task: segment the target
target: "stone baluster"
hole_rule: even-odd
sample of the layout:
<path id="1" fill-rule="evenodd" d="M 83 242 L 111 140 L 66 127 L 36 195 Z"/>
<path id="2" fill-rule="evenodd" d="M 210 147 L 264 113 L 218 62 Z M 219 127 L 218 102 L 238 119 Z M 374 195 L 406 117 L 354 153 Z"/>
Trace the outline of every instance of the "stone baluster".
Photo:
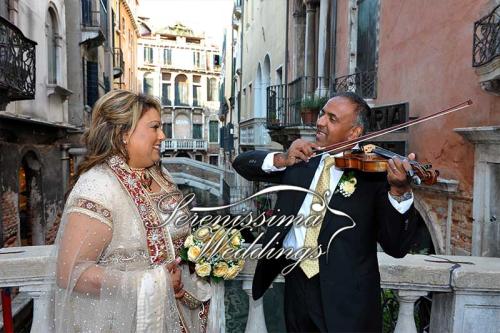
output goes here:
<path id="1" fill-rule="evenodd" d="M 421 297 L 427 295 L 428 291 L 420 290 L 398 290 L 397 295 L 399 302 L 399 310 L 397 323 L 395 328 L 394 333 L 417 333 L 414 317 L 414 306 L 416 301 Z"/>
<path id="2" fill-rule="evenodd" d="M 49 286 L 41 285 L 34 285 L 32 286 L 24 286 L 20 288 L 20 291 L 28 294 L 33 300 L 33 319 L 31 329 L 31 333 L 44 332 L 49 332 L 53 331 L 52 325 L 53 325 L 52 321 L 53 315 L 50 304 L 50 298 L 45 296 Z"/>
<path id="3" fill-rule="evenodd" d="M 254 300 L 252 296 L 252 280 L 243 280 L 242 283 L 242 289 L 246 292 L 249 297 L 249 304 L 248 317 L 246 326 L 245 333 L 267 333 L 267 329 L 265 321 L 263 302 L 263 298 L 257 299 L 259 300 Z"/>

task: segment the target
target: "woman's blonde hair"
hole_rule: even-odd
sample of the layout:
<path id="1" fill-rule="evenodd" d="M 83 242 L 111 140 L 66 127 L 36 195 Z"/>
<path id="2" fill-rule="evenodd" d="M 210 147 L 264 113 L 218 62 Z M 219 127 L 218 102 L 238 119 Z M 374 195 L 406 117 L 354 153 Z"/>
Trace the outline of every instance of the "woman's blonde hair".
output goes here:
<path id="1" fill-rule="evenodd" d="M 135 129 L 139 120 L 144 112 L 152 108 L 157 110 L 160 114 L 161 106 L 157 98 L 143 94 L 139 94 L 125 90 L 112 90 L 97 100 L 93 108 L 91 125 L 83 135 L 83 141 L 87 149 L 87 152 L 84 159 L 80 164 L 77 171 L 73 177 L 70 188 L 71 189 L 78 179 L 80 175 L 95 166 L 105 162 L 107 158 L 116 155 L 120 155 L 128 161 L 128 154 L 123 141 L 124 134 L 128 132 L 132 133 Z"/>

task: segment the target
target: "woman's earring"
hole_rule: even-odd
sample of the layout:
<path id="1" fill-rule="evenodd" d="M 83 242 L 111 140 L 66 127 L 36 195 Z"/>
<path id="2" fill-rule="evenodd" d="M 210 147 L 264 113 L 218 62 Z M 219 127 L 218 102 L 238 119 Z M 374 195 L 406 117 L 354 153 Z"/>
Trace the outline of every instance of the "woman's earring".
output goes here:
<path id="1" fill-rule="evenodd" d="M 127 142 L 126 139 L 125 141 L 124 139 L 123 142 L 126 146 Z"/>

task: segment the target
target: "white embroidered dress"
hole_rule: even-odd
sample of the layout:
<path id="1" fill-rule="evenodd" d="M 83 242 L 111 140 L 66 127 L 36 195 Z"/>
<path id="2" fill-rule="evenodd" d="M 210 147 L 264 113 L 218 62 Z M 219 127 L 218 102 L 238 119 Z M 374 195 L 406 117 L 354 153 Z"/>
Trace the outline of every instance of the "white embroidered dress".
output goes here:
<path id="1" fill-rule="evenodd" d="M 93 168 L 81 175 L 68 197 L 56 241 L 57 261 L 59 266 L 52 269 L 59 274 L 63 271 L 62 266 L 69 265 L 71 273 L 66 285 L 56 284 L 53 289 L 55 318 L 53 330 L 57 332 L 181 332 L 197 333 L 203 332 L 206 326 L 206 306 L 211 293 L 209 284 L 190 273 L 187 265 L 182 265 L 182 282 L 187 293 L 181 301 L 175 300 L 169 274 L 162 265 L 152 264 L 147 239 L 144 217 L 156 213 L 162 223 L 168 220 L 171 214 L 172 200 L 178 200 L 180 193 L 166 171 L 154 166 L 148 170 L 161 188 L 160 192 L 143 194 L 143 199 L 156 211 L 141 215 L 132 193 L 128 191 L 108 164 L 103 164 Z M 83 227 L 84 232 L 78 235 L 74 235 L 72 240 L 61 241 L 69 217 L 74 214 L 81 214 L 110 228 L 112 232 L 111 240 L 102 248 L 103 236 L 92 227 L 92 223 Z M 155 229 L 155 232 L 162 232 L 165 239 L 169 239 L 163 256 L 169 260 L 174 258 L 178 249 L 190 231 L 189 225 L 177 226 L 171 221 L 163 227 Z M 100 292 L 96 294 L 81 291 L 76 288 L 80 278 L 90 278 L 81 274 L 93 268 L 100 277 Z M 93 259 L 86 260 L 86 254 L 81 252 L 94 248 L 94 244 L 103 251 L 88 257 Z M 78 247 L 76 256 L 74 246 Z"/>

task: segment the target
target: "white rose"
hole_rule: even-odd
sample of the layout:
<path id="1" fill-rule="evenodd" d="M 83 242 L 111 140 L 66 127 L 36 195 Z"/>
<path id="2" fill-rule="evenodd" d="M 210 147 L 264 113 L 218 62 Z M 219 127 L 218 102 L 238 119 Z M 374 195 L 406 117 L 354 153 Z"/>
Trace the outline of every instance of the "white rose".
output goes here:
<path id="1" fill-rule="evenodd" d="M 209 263 L 205 262 L 205 263 L 195 265 L 195 272 L 196 272 L 198 276 L 203 277 L 209 276 L 211 272 L 211 266 Z"/>
<path id="2" fill-rule="evenodd" d="M 193 262 L 197 262 L 196 261 L 201 252 L 201 249 L 197 246 L 193 246 L 188 249 L 188 257 L 189 261 Z"/>
<path id="3" fill-rule="evenodd" d="M 221 277 L 225 276 L 228 271 L 228 267 L 227 263 L 223 262 L 218 262 L 214 267 L 213 271 L 213 275 L 217 277 Z"/>
<path id="4" fill-rule="evenodd" d="M 194 243 L 194 239 L 193 235 L 189 235 L 185 240 L 184 245 L 184 247 L 189 248 L 195 245 Z"/>

